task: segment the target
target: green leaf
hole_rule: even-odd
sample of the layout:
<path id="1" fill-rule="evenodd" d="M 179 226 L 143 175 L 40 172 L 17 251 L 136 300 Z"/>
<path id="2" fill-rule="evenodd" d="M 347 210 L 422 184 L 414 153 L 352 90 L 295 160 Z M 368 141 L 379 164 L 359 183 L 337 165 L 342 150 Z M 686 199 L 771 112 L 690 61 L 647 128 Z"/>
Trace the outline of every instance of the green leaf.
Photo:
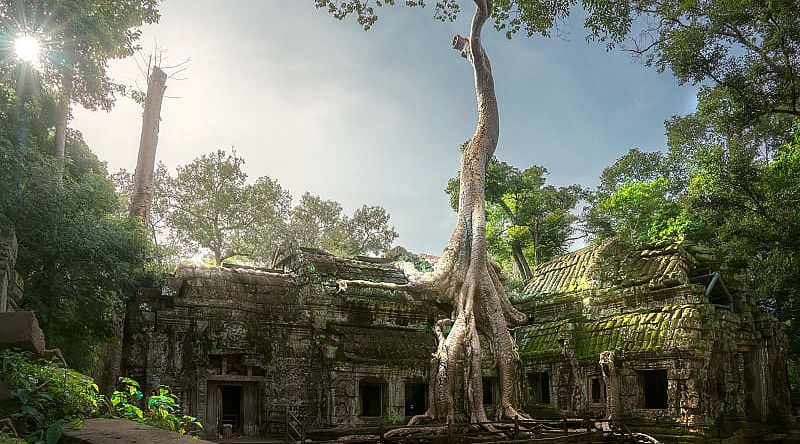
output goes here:
<path id="1" fill-rule="evenodd" d="M 58 443 L 62 435 L 62 426 L 56 423 L 50 425 L 47 430 L 46 441 L 47 439 L 47 444 L 54 444 Z"/>

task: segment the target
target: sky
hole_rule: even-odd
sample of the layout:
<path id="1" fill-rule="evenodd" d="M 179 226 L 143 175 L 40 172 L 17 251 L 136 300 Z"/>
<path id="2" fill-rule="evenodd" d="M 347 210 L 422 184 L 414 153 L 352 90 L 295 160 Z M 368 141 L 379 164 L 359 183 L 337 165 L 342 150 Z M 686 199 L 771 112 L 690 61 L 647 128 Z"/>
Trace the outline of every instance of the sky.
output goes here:
<path id="1" fill-rule="evenodd" d="M 395 243 L 412 251 L 440 254 L 456 221 L 443 188 L 458 169 L 460 145 L 473 134 L 477 115 L 472 71 L 467 61 L 450 47 L 454 34 L 467 34 L 471 11 L 467 7 L 455 23 L 434 21 L 432 8 L 389 7 L 380 9 L 380 20 L 367 33 L 352 20 L 339 21 L 315 7 L 313 0 L 164 0 L 160 23 L 142 28 L 142 55 L 161 47 L 164 67 L 190 59 L 184 71 L 168 81 L 163 110 L 157 158 L 172 169 L 216 149 L 233 149 L 246 160 L 245 169 L 251 180 L 267 175 L 292 193 L 295 203 L 305 191 L 340 202 L 348 214 L 363 204 L 386 207 L 399 237 Z M 496 157 L 523 169 L 536 164 L 549 169 L 548 182 L 560 186 L 575 183 L 594 188 L 602 171 L 630 149 L 657 150 L 665 149 L 664 120 L 694 111 L 696 88 L 678 85 L 669 71 L 661 74 L 618 50 L 607 52 L 602 44 L 586 42 L 579 10 L 558 37 L 518 36 L 511 40 L 487 26 L 483 44 L 492 62 L 502 128 Z M 120 98 L 111 113 L 74 109 L 71 126 L 81 131 L 90 146 L 112 171 L 135 169 L 141 124 L 141 108 L 129 98 Z M 144 87 L 147 81 L 133 58 L 111 62 L 110 74 L 117 82 Z"/>

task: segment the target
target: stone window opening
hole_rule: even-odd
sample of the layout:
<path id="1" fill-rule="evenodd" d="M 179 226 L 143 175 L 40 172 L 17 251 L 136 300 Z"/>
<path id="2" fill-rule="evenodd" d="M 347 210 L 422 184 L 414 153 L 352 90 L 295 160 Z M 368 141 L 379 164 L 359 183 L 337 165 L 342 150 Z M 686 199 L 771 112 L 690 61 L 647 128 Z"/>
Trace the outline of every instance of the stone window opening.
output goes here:
<path id="1" fill-rule="evenodd" d="M 407 382 L 405 385 L 405 403 L 404 414 L 407 417 L 423 414 L 427 411 L 428 403 L 428 384 L 422 383 Z"/>
<path id="2" fill-rule="evenodd" d="M 662 369 L 660 370 L 645 370 L 639 371 L 639 378 L 643 396 L 643 407 L 649 409 L 664 409 L 668 408 L 668 387 L 667 370 Z"/>
<path id="3" fill-rule="evenodd" d="M 588 378 L 588 404 L 604 404 L 606 401 L 606 390 L 604 382 L 601 375 L 593 375 Z"/>
<path id="4" fill-rule="evenodd" d="M 495 385 L 495 381 L 493 377 L 482 377 L 483 401 L 483 405 L 495 405 L 495 391 L 494 393 Z"/>
<path id="5" fill-rule="evenodd" d="M 532 373 L 528 375 L 528 380 L 530 391 L 530 398 L 533 403 L 538 404 L 550 404 L 550 382 L 549 373 L 545 372 L 538 373 Z"/>
<path id="6" fill-rule="evenodd" d="M 359 383 L 359 392 L 361 412 L 361 416 L 366 417 L 379 417 L 384 416 L 388 402 L 387 395 L 387 385 L 384 383 L 367 381 Z"/>

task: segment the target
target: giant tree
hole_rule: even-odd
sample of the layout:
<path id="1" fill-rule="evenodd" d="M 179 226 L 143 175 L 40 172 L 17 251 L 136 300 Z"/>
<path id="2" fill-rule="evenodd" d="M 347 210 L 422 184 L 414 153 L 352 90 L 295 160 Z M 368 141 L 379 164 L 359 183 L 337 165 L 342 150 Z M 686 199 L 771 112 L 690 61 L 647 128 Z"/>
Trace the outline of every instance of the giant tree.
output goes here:
<path id="1" fill-rule="evenodd" d="M 481 43 L 481 32 L 494 7 L 496 13 L 511 6 L 502 1 L 475 0 L 475 9 L 468 37 L 456 36 L 452 45 L 471 65 L 475 81 L 478 107 L 478 127 L 461 154 L 459 202 L 456 225 L 447 246 L 432 272 L 423 274 L 411 273 L 411 287 L 436 291 L 442 299 L 452 303 L 452 318 L 439 320 L 434 327 L 440 343 L 430 365 L 428 410 L 423 414 L 413 418 L 412 423 L 424 418 L 454 422 L 457 416 L 464 416 L 473 422 L 487 422 L 487 417 L 484 409 L 481 364 L 483 358 L 481 337 L 489 343 L 500 379 L 499 416 L 517 417 L 519 369 L 520 357 L 508 327 L 522 323 L 526 317 L 512 306 L 498 275 L 487 257 L 484 185 L 486 168 L 495 151 L 499 134 L 499 116 L 490 61 Z M 338 1 L 317 0 L 317 6 L 325 6 L 340 19 L 352 11 L 358 15 L 359 22 L 367 28 L 374 23 L 374 11 L 364 0 Z M 544 16 L 525 15 L 524 10 L 510 20 L 507 12 L 504 20 L 515 26 L 525 22 L 530 32 L 546 32 L 555 18 L 566 14 L 566 2 L 563 7 L 544 11 Z M 456 1 L 437 2 L 437 11 L 441 14 L 454 14 L 459 9 Z M 340 282 L 340 286 L 357 285 L 396 287 L 390 284 L 359 282 Z M 445 326 L 451 330 L 445 335 Z"/>
<path id="2" fill-rule="evenodd" d="M 484 187 L 486 167 L 495 150 L 499 133 L 499 118 L 490 62 L 481 44 L 481 30 L 491 15 L 497 29 L 505 31 L 508 38 L 518 32 L 545 35 L 567 15 L 578 0 L 474 0 L 475 10 L 468 37 L 456 36 L 452 44 L 470 64 L 474 75 L 478 108 L 477 128 L 461 156 L 459 203 L 457 221 L 449 242 L 432 273 L 413 277 L 410 287 L 433 289 L 453 305 L 452 319 L 441 320 L 436 327 L 440 343 L 431 365 L 429 410 L 422 416 L 452 421 L 458 412 L 475 421 L 485 420 L 480 373 L 481 351 L 480 334 L 491 344 L 501 388 L 499 411 L 503 415 L 515 417 L 519 355 L 508 331 L 508 326 L 524 321 L 525 317 L 512 307 L 487 257 Z M 726 88 L 721 92 L 736 100 L 728 101 L 746 108 L 751 94 L 756 99 L 753 113 L 796 115 L 795 89 L 796 38 L 775 39 L 775 30 L 796 29 L 798 2 L 766 2 L 733 3 L 724 1 L 645 0 L 641 1 L 581 0 L 587 15 L 584 23 L 590 32 L 590 38 L 604 42 L 611 48 L 627 40 L 633 28 L 643 26 L 645 31 L 635 38 L 633 49 L 649 63 L 671 68 L 680 79 L 686 81 L 713 80 Z M 341 19 L 353 14 L 364 28 L 369 29 L 377 19 L 375 7 L 395 4 L 393 0 L 371 2 L 367 0 L 315 0 L 315 4 Z M 756 85 L 780 85 L 788 88 L 772 106 L 763 106 L 763 95 L 754 87 L 736 88 L 748 80 L 729 75 L 728 67 L 754 60 Z M 451 20 L 459 13 L 460 2 L 456 0 L 436 1 L 436 17 Z M 752 18 L 769 14 L 770 25 L 754 27 Z M 423 6 L 425 1 L 407 0 L 406 5 Z M 453 327 L 446 336 L 442 327 L 450 323 Z M 748 57 L 736 58 L 744 50 Z M 751 115 L 750 107 L 742 115 Z M 359 281 L 358 285 L 376 285 Z M 731 48 L 734 40 L 739 48 Z"/>

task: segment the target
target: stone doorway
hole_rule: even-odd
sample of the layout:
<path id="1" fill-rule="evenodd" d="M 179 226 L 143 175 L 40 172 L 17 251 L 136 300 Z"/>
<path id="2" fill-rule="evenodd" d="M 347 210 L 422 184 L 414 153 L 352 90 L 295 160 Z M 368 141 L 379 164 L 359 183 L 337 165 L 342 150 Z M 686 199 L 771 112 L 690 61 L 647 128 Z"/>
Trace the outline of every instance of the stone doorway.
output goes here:
<path id="1" fill-rule="evenodd" d="M 207 432 L 209 436 L 223 436 L 223 432 L 226 425 L 230 428 L 233 436 L 259 436 L 261 432 L 260 420 L 261 416 L 261 398 L 259 384 L 255 382 L 213 381 L 208 381 L 207 420 Z"/>
<path id="2" fill-rule="evenodd" d="M 242 407 L 242 386 L 221 385 L 220 389 L 221 401 L 221 416 L 220 420 L 223 431 L 227 427 L 231 428 L 234 436 L 242 435 L 242 417 L 241 413 Z"/>

